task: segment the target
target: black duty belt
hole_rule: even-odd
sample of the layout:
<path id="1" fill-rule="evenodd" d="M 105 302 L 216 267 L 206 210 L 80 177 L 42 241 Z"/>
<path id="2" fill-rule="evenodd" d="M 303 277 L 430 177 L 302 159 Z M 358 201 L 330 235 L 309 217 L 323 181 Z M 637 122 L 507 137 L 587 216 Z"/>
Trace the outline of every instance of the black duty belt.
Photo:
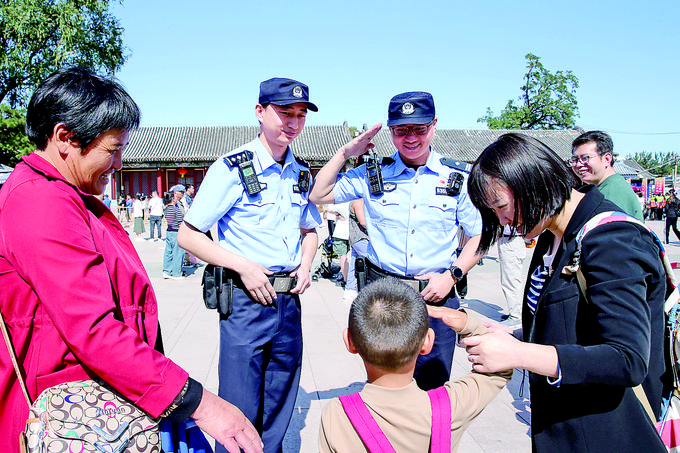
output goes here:
<path id="1" fill-rule="evenodd" d="M 375 281 L 382 278 L 391 277 L 397 278 L 412 287 L 419 292 L 425 288 L 429 282 L 429 280 L 417 280 L 413 278 L 404 277 L 384 270 L 380 268 L 371 262 L 367 258 L 365 262 L 367 270 L 367 276 L 369 281 Z"/>
<path id="2" fill-rule="evenodd" d="M 277 273 L 268 276 L 271 285 L 276 293 L 288 293 L 297 286 L 297 277 L 291 277 L 288 273 L 283 272 Z"/>
<path id="3" fill-rule="evenodd" d="M 280 272 L 267 276 L 269 281 L 276 293 L 288 293 L 297 286 L 297 277 L 292 277 L 286 272 Z M 227 277 L 232 279 L 234 286 L 247 292 L 248 292 L 238 273 L 229 270 L 227 273 Z"/>

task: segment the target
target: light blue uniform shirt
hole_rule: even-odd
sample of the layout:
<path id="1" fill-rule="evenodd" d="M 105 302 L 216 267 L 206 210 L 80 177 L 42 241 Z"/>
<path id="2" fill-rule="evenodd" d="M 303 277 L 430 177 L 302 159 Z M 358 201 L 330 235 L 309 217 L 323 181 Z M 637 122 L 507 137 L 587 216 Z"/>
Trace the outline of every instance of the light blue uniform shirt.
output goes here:
<path id="1" fill-rule="evenodd" d="M 291 271 L 300 265 L 302 256 L 300 228 L 313 229 L 321 224 L 321 218 L 316 205 L 308 202 L 308 193 L 295 191 L 300 170 L 307 170 L 294 157 L 289 147 L 283 167 L 275 162 L 258 138 L 227 154 L 232 154 L 247 150 L 254 153 L 253 163 L 260 182 L 266 184 L 266 188 L 253 196 L 248 196 L 242 185 L 236 167 L 232 168 L 224 161 L 223 156 L 211 165 L 189 210 L 183 220 L 205 233 L 217 222 L 219 243 L 224 248 L 257 263 L 274 272 Z"/>
<path id="2" fill-rule="evenodd" d="M 449 175 L 454 169 L 441 164 L 441 154 L 431 151 L 426 164 L 415 170 L 406 166 L 397 152 L 392 156 L 394 162 L 382 166 L 383 180 L 388 190 L 393 183 L 397 187 L 380 195 L 370 195 L 365 165 L 339 175 L 333 190 L 335 202 L 340 203 L 360 198 L 364 198 L 367 229 L 369 237 L 368 259 L 383 270 L 399 275 L 412 277 L 431 272 L 443 272 L 456 260 L 458 225 L 462 225 L 468 237 L 481 234 L 481 216 L 470 200 L 467 190 L 467 173 L 460 194 L 454 197 L 444 194 Z"/>

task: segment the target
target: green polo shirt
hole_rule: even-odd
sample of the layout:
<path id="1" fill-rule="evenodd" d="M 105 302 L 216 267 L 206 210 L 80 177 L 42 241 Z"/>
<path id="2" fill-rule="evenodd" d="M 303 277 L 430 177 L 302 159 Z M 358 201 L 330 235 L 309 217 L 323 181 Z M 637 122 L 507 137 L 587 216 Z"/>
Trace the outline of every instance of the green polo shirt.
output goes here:
<path id="1" fill-rule="evenodd" d="M 599 190 L 604 196 L 604 197 L 617 205 L 626 213 L 642 221 L 643 221 L 642 209 L 639 199 L 635 194 L 630 185 L 620 174 L 616 173 L 608 177 L 597 186 Z"/>

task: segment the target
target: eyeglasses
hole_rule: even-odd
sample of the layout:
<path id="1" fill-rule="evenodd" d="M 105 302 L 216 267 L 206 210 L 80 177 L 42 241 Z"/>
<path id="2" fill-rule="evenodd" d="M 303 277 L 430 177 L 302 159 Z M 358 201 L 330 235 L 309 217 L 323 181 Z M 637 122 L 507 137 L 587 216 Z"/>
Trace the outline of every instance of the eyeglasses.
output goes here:
<path id="1" fill-rule="evenodd" d="M 584 165 L 588 163 L 590 159 L 598 156 L 594 155 L 584 154 L 585 155 L 576 156 L 572 156 L 568 161 L 571 166 L 575 166 L 580 163 Z"/>
<path id="2" fill-rule="evenodd" d="M 407 136 L 411 130 L 415 135 L 420 136 L 425 135 L 428 131 L 433 122 L 428 123 L 430 124 L 424 125 L 402 126 L 396 126 L 391 128 L 392 133 L 396 136 Z"/>

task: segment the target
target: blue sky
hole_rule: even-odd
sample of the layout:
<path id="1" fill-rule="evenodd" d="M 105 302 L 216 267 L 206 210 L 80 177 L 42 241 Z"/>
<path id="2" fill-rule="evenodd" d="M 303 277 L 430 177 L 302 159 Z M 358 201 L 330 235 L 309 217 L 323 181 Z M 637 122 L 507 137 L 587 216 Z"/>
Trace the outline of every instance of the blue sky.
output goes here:
<path id="1" fill-rule="evenodd" d="M 466 2 L 433 0 L 425 2 L 384 1 L 224 1 L 128 0 L 112 8 L 125 30 L 124 40 L 129 49 L 129 59 L 117 76 L 141 106 L 144 126 L 255 125 L 254 109 L 260 81 L 277 76 L 294 78 L 309 85 L 311 100 L 319 106 L 319 113 L 309 113 L 307 125 L 335 125 L 347 121 L 351 127 L 385 122 L 388 100 L 397 93 L 415 90 L 430 91 L 435 98 L 439 129 L 487 128 L 476 120 L 490 107 L 497 115 L 509 100 L 518 98 L 526 69 L 526 53 L 537 54 L 548 71 L 571 70 L 581 83 L 577 93 L 580 115 L 576 123 L 585 130 L 602 129 L 613 135 L 615 151 L 624 156 L 640 151 L 680 152 L 680 36 L 677 23 L 680 12 L 680 2 L 673 0 L 644 2 L 634 1 L 494 1 Z"/>

